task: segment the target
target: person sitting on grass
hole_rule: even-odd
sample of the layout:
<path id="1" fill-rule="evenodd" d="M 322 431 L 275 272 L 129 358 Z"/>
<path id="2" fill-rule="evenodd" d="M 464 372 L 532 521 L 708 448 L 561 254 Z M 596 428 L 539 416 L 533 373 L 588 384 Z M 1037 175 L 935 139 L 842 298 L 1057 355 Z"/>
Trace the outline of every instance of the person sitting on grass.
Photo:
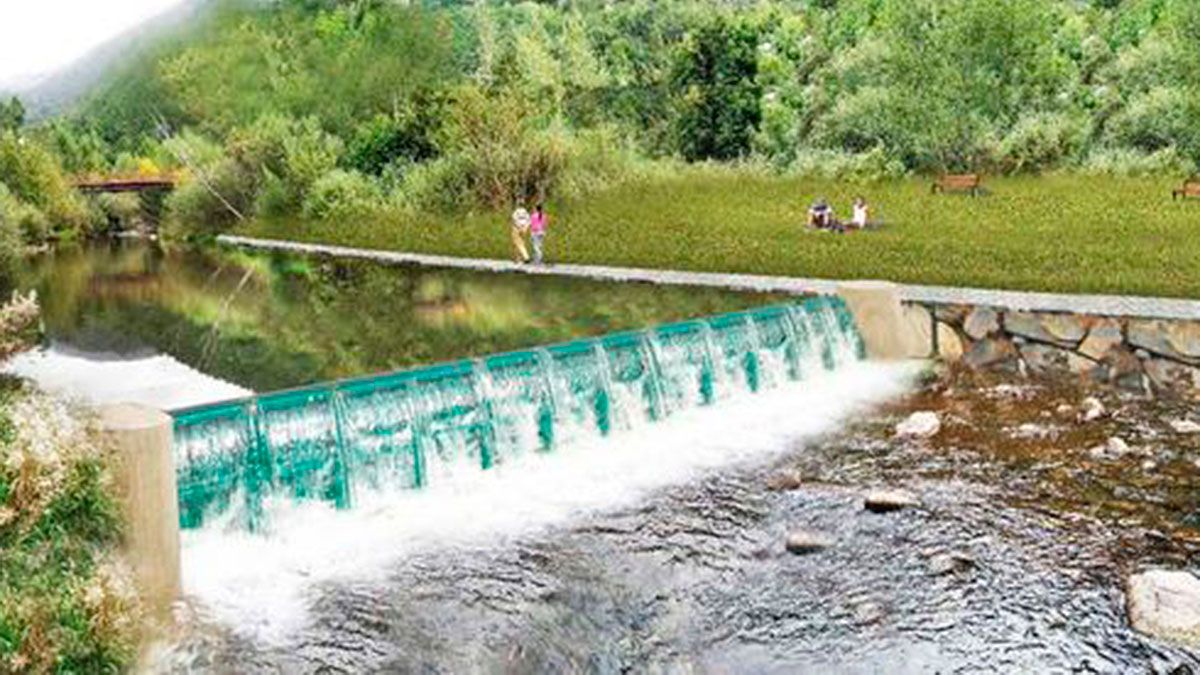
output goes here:
<path id="1" fill-rule="evenodd" d="M 832 227 L 834 220 L 834 215 L 832 209 L 824 198 L 818 198 L 808 210 L 807 226 L 822 229 Z"/>
<path id="2" fill-rule="evenodd" d="M 866 201 L 862 196 L 857 196 L 854 201 L 852 208 L 852 217 L 851 222 L 852 226 L 858 229 L 863 229 L 867 227 L 869 223 L 869 206 Z"/>

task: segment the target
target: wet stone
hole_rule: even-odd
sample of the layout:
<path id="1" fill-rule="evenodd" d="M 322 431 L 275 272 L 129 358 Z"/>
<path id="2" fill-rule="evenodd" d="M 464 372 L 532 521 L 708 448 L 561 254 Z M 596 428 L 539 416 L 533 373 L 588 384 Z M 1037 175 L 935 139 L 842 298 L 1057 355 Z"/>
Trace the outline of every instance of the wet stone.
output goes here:
<path id="1" fill-rule="evenodd" d="M 896 511 L 920 505 L 920 501 L 914 494 L 905 490 L 878 490 L 867 494 L 863 504 L 865 509 L 874 513 L 884 513 Z"/>
<path id="2" fill-rule="evenodd" d="M 937 434 L 942 426 L 937 413 L 928 411 L 913 412 L 908 418 L 896 425 L 895 434 L 896 438 L 928 438 Z"/>
<path id="3" fill-rule="evenodd" d="M 1151 570 L 1130 576 L 1127 586 L 1127 606 L 1131 625 L 1138 631 L 1162 639 L 1200 647 L 1200 578 L 1186 571 L 1164 570 Z"/>
<path id="4" fill-rule="evenodd" d="M 801 476 L 798 472 L 790 471 L 785 471 L 770 476 L 766 481 L 766 486 L 768 490 L 775 491 L 788 491 L 795 490 L 801 487 L 803 483 Z"/>
<path id="5" fill-rule="evenodd" d="M 976 369 L 998 367 L 1012 367 L 1017 360 L 1017 351 L 1011 341 L 997 338 L 990 338 L 976 341 L 966 353 L 963 358 L 964 362 L 969 366 Z"/>
<path id="6" fill-rule="evenodd" d="M 789 533 L 785 541 L 785 549 L 789 552 L 795 554 L 808 554 L 818 552 L 830 547 L 834 544 L 833 539 L 826 534 L 812 530 L 798 529 Z"/>
<path id="7" fill-rule="evenodd" d="M 976 564 L 974 559 L 969 555 L 958 553 L 934 555 L 927 563 L 927 571 L 932 576 L 945 576 L 964 572 L 974 568 Z"/>

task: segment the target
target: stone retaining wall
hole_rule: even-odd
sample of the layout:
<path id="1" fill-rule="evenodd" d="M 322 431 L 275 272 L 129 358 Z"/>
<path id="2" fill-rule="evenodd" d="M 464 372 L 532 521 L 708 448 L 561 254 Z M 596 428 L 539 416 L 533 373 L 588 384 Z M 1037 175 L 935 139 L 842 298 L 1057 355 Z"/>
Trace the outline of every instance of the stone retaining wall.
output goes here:
<path id="1" fill-rule="evenodd" d="M 910 303 L 905 306 L 906 318 L 928 340 L 927 344 L 947 361 L 961 361 L 970 367 L 1033 374 L 1068 374 L 1140 393 L 1181 395 L 1200 400 L 1200 318 L 1190 320 L 1022 311 L 985 306 Z"/>

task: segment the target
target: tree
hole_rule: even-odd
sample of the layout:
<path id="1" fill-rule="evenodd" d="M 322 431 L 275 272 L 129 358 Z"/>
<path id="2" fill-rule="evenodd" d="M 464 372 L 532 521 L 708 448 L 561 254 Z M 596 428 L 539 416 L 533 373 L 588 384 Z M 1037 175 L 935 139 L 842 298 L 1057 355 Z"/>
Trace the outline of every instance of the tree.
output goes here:
<path id="1" fill-rule="evenodd" d="M 7 131 L 16 131 L 24 125 L 26 114 L 25 108 L 19 99 L 15 95 L 6 103 L 0 101 L 0 132 Z"/>
<path id="2" fill-rule="evenodd" d="M 715 159 L 726 160 L 746 156 L 761 119 L 760 101 L 761 89 L 757 81 L 757 31 L 745 21 L 731 21 L 717 16 L 682 44 L 676 61 L 673 82 L 677 97 L 678 116 L 676 126 L 679 148 L 687 160 Z"/>

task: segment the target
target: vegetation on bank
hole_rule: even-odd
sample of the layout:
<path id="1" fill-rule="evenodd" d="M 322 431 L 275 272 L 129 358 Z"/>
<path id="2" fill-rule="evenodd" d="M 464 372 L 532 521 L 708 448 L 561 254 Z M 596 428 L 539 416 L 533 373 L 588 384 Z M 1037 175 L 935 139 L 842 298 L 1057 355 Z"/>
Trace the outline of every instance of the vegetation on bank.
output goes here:
<path id="1" fill-rule="evenodd" d="M 0 377 L 0 673 L 97 673 L 122 671 L 135 657 L 138 626 L 137 598 L 126 569 L 116 554 L 122 526 L 111 483 L 108 451 L 87 416 L 13 378 Z M 25 347 L 37 321 L 37 304 L 31 298 L 17 298 L 0 309 L 0 362 Z"/>
<path id="2" fill-rule="evenodd" d="M 24 138 L 51 153 L 66 172 L 186 170 L 189 180 L 167 203 L 166 220 L 183 234 L 211 234 L 247 217 L 398 221 L 472 209 L 508 207 L 514 197 L 544 195 L 571 202 L 608 187 L 679 174 L 689 161 L 733 162 L 782 175 L 816 175 L 869 180 L 954 169 L 1016 175 L 1054 169 L 1109 174 L 1187 174 L 1200 158 L 1200 5 L 1190 0 L 761 0 L 751 3 L 688 0 L 601 2 L 392 3 L 379 0 L 215 0 L 204 20 L 124 66 L 75 113 L 23 129 Z M 100 225 L 129 220 L 129 204 L 101 204 L 91 209 Z M 27 194 L 21 201 L 47 209 Z"/>
<path id="3" fill-rule="evenodd" d="M 679 175 L 629 183 L 580 199 L 551 204 L 550 261 L 833 278 L 878 278 L 913 283 L 1050 291 L 1200 297 L 1196 260 L 1200 259 L 1200 202 L 1171 202 L 1172 179 L 1066 175 L 988 179 L 986 196 L 930 195 L 928 180 L 914 178 L 863 185 L 827 178 L 780 177 L 769 173 L 694 167 Z M 260 220 L 237 230 L 242 234 L 377 248 L 479 257 L 510 258 L 506 213 L 481 212 L 448 218 L 436 215 L 399 219 L 351 219 L 343 221 Z M 866 195 L 882 228 L 842 235 L 804 228 L 804 211 L 816 196 L 827 197 L 844 218 L 855 195 Z"/>

